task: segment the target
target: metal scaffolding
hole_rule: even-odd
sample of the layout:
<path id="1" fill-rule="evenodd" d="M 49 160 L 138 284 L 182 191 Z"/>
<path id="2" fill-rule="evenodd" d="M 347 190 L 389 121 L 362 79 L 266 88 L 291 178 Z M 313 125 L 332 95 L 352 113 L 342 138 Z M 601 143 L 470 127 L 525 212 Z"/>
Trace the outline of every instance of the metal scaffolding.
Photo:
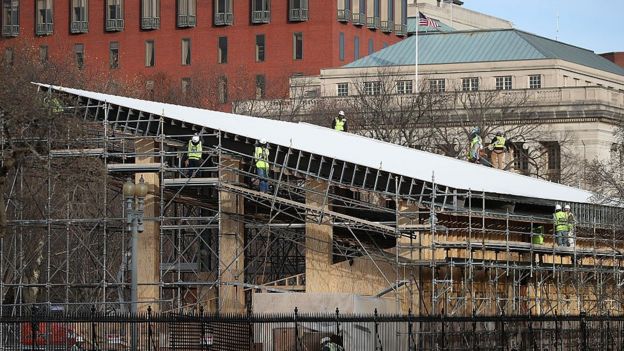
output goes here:
<path id="1" fill-rule="evenodd" d="M 136 174 L 152 174 L 158 179 L 151 193 L 156 212 L 144 219 L 157 225 L 159 263 L 157 281 L 141 285 L 158 289 L 158 298 L 142 301 L 159 307 L 161 311 L 193 310 L 201 306 L 220 311 L 220 287 L 242 289 L 248 309 L 256 292 L 301 292 L 311 288 L 306 278 L 306 256 L 317 248 L 306 234 L 308 224 L 328 225 L 332 232 L 328 245 L 333 265 L 371 261 L 374 273 L 385 284 L 375 295 L 394 299 L 399 309 L 421 315 L 563 315 L 567 314 L 614 315 L 623 313 L 621 286 L 624 282 L 624 243 L 620 208 L 593 204 L 571 204 L 577 220 L 575 245 L 570 248 L 555 247 L 552 237 L 552 202 L 453 188 L 437 184 L 433 173 L 430 180 L 415 179 L 280 145 L 271 145 L 269 193 L 258 192 L 255 181 L 252 139 L 92 99 L 67 94 L 59 96 L 67 106 L 62 116 L 80 121 L 92 131 L 79 138 L 49 138 L 43 159 L 20 163 L 7 182 L 6 193 L 10 233 L 0 240 L 0 311 L 4 314 L 19 314 L 29 305 L 62 306 L 68 310 L 86 309 L 95 304 L 101 310 L 127 310 L 130 294 L 130 235 L 125 231 L 121 189 L 124 178 Z M 204 148 L 203 164 L 195 170 L 183 166 L 187 142 L 195 132 L 201 136 Z M 225 255 L 220 244 L 231 232 L 224 222 L 235 223 L 243 239 L 235 254 Z M 74 163 L 88 166 L 90 182 L 70 184 L 61 176 Z M 226 197 L 238 200 L 239 212 L 222 207 Z M 546 228 L 544 243 L 538 245 L 536 227 Z M 306 202 L 311 195 L 322 199 L 321 205 Z M 310 181 L 322 186 L 313 188 Z"/>

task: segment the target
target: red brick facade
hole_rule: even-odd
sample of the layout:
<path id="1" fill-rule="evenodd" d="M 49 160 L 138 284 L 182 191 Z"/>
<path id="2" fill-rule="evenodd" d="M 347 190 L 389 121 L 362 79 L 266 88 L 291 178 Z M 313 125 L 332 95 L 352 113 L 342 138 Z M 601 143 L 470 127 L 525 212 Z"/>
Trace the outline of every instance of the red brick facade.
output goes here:
<path id="1" fill-rule="evenodd" d="M 624 52 L 613 52 L 609 53 L 599 54 L 603 57 L 609 60 L 622 67 L 624 67 Z"/>
<path id="2" fill-rule="evenodd" d="M 271 0 L 271 19 L 269 24 L 252 24 L 250 20 L 251 1 L 237 0 L 233 1 L 234 24 L 230 26 L 213 26 L 213 1 L 197 0 L 197 25 L 192 28 L 177 28 L 176 23 L 176 0 L 160 0 L 160 28 L 153 30 L 141 30 L 141 0 L 124 0 L 124 30 L 119 32 L 108 32 L 104 30 L 105 12 L 105 0 L 90 0 L 88 6 L 88 34 L 70 34 L 70 0 L 54 0 L 53 18 L 54 28 L 53 34 L 46 36 L 35 36 L 35 0 L 19 0 L 19 35 L 15 37 L 0 37 L 0 48 L 12 47 L 22 40 L 32 40 L 32 46 L 48 45 L 50 59 L 73 54 L 74 44 L 84 44 L 85 68 L 96 66 L 100 69 L 110 70 L 113 75 L 121 79 L 139 75 L 148 77 L 158 72 L 164 72 L 169 76 L 171 84 L 181 85 L 181 79 L 197 77 L 199 71 L 210 71 L 216 76 L 227 76 L 229 100 L 236 99 L 236 90 L 255 91 L 256 75 L 265 75 L 267 98 L 287 94 L 288 77 L 296 73 L 307 75 L 317 75 L 322 68 L 341 66 L 354 60 L 355 36 L 359 37 L 360 58 L 368 54 L 369 40 L 373 41 L 375 51 L 399 41 L 401 37 L 393 33 L 385 33 L 362 26 L 337 21 L 337 0 L 309 0 L 309 19 L 304 22 L 288 22 L 288 0 Z M 265 34 L 265 62 L 255 62 L 255 39 L 257 34 Z M 293 60 L 293 35 L 296 31 L 303 34 L 303 60 Z M 111 42 L 119 42 L 119 69 L 109 69 L 109 46 Z M 228 43 L 227 63 L 217 64 L 218 39 L 226 35 Z M 155 67 L 145 67 L 145 43 L 153 39 L 155 48 Z M 182 65 L 182 38 L 188 38 L 191 42 L 191 65 Z M 339 58 L 339 32 L 344 32 L 344 61 Z"/>

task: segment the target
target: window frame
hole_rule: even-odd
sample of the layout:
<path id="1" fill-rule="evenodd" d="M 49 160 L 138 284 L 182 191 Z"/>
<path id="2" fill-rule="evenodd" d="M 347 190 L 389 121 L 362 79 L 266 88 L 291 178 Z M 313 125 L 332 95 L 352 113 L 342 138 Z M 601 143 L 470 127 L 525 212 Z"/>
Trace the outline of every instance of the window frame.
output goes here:
<path id="1" fill-rule="evenodd" d="M 218 100 L 220 104 L 226 104 L 228 100 L 228 90 L 227 83 L 228 85 L 228 80 L 226 76 L 220 76 L 218 79 L 218 90 L 217 88 L 218 94 Z"/>
<path id="2" fill-rule="evenodd" d="M 256 80 L 255 78 L 256 84 L 256 99 L 264 99 L 266 96 L 266 76 L 263 74 L 258 74 L 260 75 L 256 75 Z"/>
<path id="3" fill-rule="evenodd" d="M 35 6 L 36 6 L 35 32 L 37 36 L 44 36 L 53 34 L 54 26 L 54 13 L 53 0 L 36 0 Z M 42 17 L 42 11 L 45 11 L 45 13 Z"/>
<path id="4" fill-rule="evenodd" d="M 530 174 L 528 151 L 523 148 L 524 143 L 520 142 L 515 142 L 513 150 L 513 159 L 514 169 L 521 174 L 526 175 Z"/>
<path id="5" fill-rule="evenodd" d="M 124 6 L 124 0 L 106 0 L 105 5 L 105 30 L 108 32 L 123 31 L 125 26 L 124 13 L 125 15 Z"/>
<path id="6" fill-rule="evenodd" d="M 176 24 L 178 28 L 191 28 L 196 26 L 197 20 L 197 7 L 196 0 L 177 0 L 176 8 L 177 14 Z"/>
<path id="7" fill-rule="evenodd" d="M 155 41 L 153 40 L 146 40 L 145 43 L 145 67 L 155 67 Z M 151 57 L 151 62 L 150 60 Z"/>
<path id="8" fill-rule="evenodd" d="M 442 93 L 446 91 L 445 83 L 445 79 L 443 78 L 441 78 L 436 79 L 429 79 L 429 91 L 431 92 L 438 93 Z"/>
<path id="9" fill-rule="evenodd" d="M 337 96 L 349 96 L 349 83 L 347 82 L 341 82 L 336 84 L 337 92 Z"/>
<path id="10" fill-rule="evenodd" d="M 479 77 L 465 77 L 463 78 L 462 79 L 462 91 L 478 91 L 479 89 L 480 81 Z"/>
<path id="11" fill-rule="evenodd" d="M 181 62 L 182 66 L 190 66 L 192 62 L 192 52 L 191 39 L 189 38 L 182 38 L 181 41 Z"/>
<path id="12" fill-rule="evenodd" d="M 152 30 L 160 28 L 160 0 L 141 0 L 141 30 Z"/>
<path id="13" fill-rule="evenodd" d="M 381 93 L 381 82 L 379 81 L 367 81 L 365 82 L 364 83 L 364 95 L 374 96 L 376 95 L 380 95 Z"/>
<path id="14" fill-rule="evenodd" d="M 402 95 L 411 94 L 413 93 L 413 81 L 411 80 L 398 80 L 396 83 L 396 87 L 397 93 Z"/>
<path id="15" fill-rule="evenodd" d="M 190 77 L 185 77 L 181 78 L 181 91 L 184 96 L 188 95 L 190 88 L 191 90 L 192 82 L 192 78 Z"/>
<path id="16" fill-rule="evenodd" d="M 70 0 L 70 33 L 75 34 L 88 33 L 88 0 Z M 76 13 L 76 9 L 81 9 L 79 14 Z"/>
<path id="17" fill-rule="evenodd" d="M 496 76 L 495 79 L 495 90 L 512 90 L 513 88 L 513 80 L 512 76 L 508 75 L 506 76 Z"/>
<path id="18" fill-rule="evenodd" d="M 76 61 L 76 64 L 79 69 L 83 69 L 84 68 L 85 60 L 85 45 L 82 43 L 75 43 L 74 46 L 73 53 L 74 51 L 74 57 Z"/>
<path id="19" fill-rule="evenodd" d="M 118 69 L 119 67 L 119 42 L 115 41 L 111 41 L 109 44 L 109 68 L 112 69 Z"/>
<path id="20" fill-rule="evenodd" d="M 270 23 L 271 17 L 271 4 L 270 0 L 252 0 L 251 9 L 251 23 L 256 24 L 266 24 Z"/>
<path id="21" fill-rule="evenodd" d="M 264 62 L 266 58 L 266 35 L 264 34 L 257 34 L 255 40 L 255 62 Z M 261 43 L 260 44 L 259 39 L 261 39 Z"/>
<path id="22" fill-rule="evenodd" d="M 41 63 L 45 63 L 48 62 L 49 56 L 49 49 L 48 45 L 40 45 L 39 48 L 39 59 Z"/>
<path id="23" fill-rule="evenodd" d="M 303 22 L 308 21 L 309 17 L 309 7 L 308 0 L 289 0 L 288 14 L 288 18 L 289 22 Z"/>
<path id="24" fill-rule="evenodd" d="M 542 83 L 541 74 L 537 74 L 535 75 L 529 75 L 529 89 L 541 89 L 542 87 Z M 535 78 L 537 81 L 537 87 L 535 84 Z"/>
<path id="25" fill-rule="evenodd" d="M 20 21 L 19 14 L 20 0 L 2 0 L 1 9 L 2 13 L 0 19 L 2 22 L 2 26 L 1 35 L 4 37 L 18 37 L 20 30 Z"/>
<path id="26" fill-rule="evenodd" d="M 303 32 L 294 32 L 293 35 L 293 60 L 303 60 L 304 54 Z"/>
<path id="27" fill-rule="evenodd" d="M 219 36 L 217 40 L 217 63 L 220 64 L 227 64 L 228 56 L 228 37 L 226 36 Z"/>
<path id="28" fill-rule="evenodd" d="M 214 18 L 214 26 L 227 26 L 232 25 L 234 20 L 233 11 L 233 7 L 232 0 L 213 0 Z"/>

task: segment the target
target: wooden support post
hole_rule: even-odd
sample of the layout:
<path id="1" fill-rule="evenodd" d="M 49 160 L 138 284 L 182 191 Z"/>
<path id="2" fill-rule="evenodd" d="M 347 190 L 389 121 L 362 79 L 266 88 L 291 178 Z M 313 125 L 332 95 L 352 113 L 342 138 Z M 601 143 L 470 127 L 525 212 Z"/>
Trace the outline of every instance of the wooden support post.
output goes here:
<path id="1" fill-rule="evenodd" d="M 219 312 L 224 313 L 240 313 L 245 312 L 245 299 L 243 286 L 244 280 L 244 223 L 234 216 L 244 214 L 244 200 L 242 196 L 225 191 L 220 191 L 219 195 L 220 205 L 219 257 Z M 234 170 L 240 169 L 240 160 L 224 157 L 222 159 L 221 181 L 239 183 L 239 176 Z"/>
<path id="2" fill-rule="evenodd" d="M 305 236 L 306 250 L 305 254 L 306 280 L 306 292 L 330 292 L 332 287 L 330 286 L 332 279 L 328 279 L 331 275 L 333 260 L 332 246 L 333 234 L 333 228 L 328 217 L 324 217 L 320 223 L 311 219 L 306 220 L 305 231 Z M 327 186 L 327 182 L 317 181 L 309 181 L 306 186 L 310 191 L 306 192 L 306 205 L 329 209 L 329 205 L 324 197 Z"/>
<path id="3" fill-rule="evenodd" d="M 144 231 L 139 233 L 138 246 L 138 259 L 137 263 L 138 271 L 138 301 L 142 301 L 138 305 L 138 312 L 146 312 L 148 307 L 151 306 L 153 312 L 157 312 L 159 309 L 158 301 L 160 300 L 159 285 L 160 277 L 160 229 L 158 220 L 144 220 Z M 135 176 L 135 183 L 138 183 L 142 176 L 144 181 L 148 186 L 148 193 L 145 198 L 144 203 L 144 218 L 158 218 L 160 211 L 160 185 L 158 173 L 137 173 Z M 152 139 L 139 139 L 135 141 L 135 148 L 137 155 L 135 159 L 135 163 L 140 164 L 158 162 L 156 155 L 158 148 L 156 142 Z"/>

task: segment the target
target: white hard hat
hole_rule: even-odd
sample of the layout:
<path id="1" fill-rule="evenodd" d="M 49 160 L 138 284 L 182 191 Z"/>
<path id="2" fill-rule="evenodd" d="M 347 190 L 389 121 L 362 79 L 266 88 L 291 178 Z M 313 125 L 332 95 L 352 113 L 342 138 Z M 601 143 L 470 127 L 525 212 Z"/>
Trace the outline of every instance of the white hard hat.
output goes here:
<path id="1" fill-rule="evenodd" d="M 325 337 L 321 339 L 320 342 L 322 344 L 326 343 L 324 342 L 329 342 L 331 339 L 329 337 Z"/>
<path id="2" fill-rule="evenodd" d="M 260 144 L 266 144 L 267 142 L 268 141 L 264 138 L 263 138 L 261 139 L 260 140 Z"/>
<path id="3" fill-rule="evenodd" d="M 562 209 L 561 205 L 559 204 L 558 203 L 555 207 L 556 212 L 557 211 Z"/>
<path id="4" fill-rule="evenodd" d="M 194 135 L 192 138 L 192 142 L 197 143 L 198 143 L 200 139 L 198 135 Z"/>
<path id="5" fill-rule="evenodd" d="M 567 204 L 563 207 L 565 208 L 563 209 L 570 210 L 570 208 L 571 208 L 569 204 Z"/>
<path id="6" fill-rule="evenodd" d="M 345 115 L 344 111 L 340 110 L 342 111 L 339 111 L 338 115 L 342 116 L 346 116 Z"/>

